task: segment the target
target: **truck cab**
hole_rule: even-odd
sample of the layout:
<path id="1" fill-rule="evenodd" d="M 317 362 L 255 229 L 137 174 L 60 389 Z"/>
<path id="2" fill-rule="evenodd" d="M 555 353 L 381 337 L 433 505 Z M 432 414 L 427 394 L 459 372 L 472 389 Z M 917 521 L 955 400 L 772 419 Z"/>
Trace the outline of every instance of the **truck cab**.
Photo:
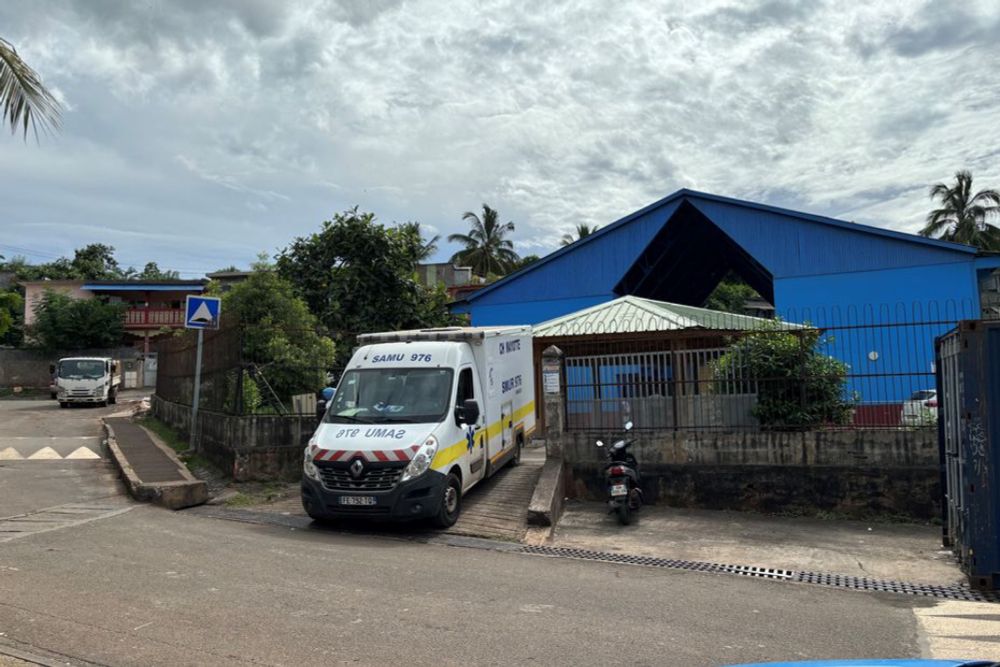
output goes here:
<path id="1" fill-rule="evenodd" d="M 519 463 L 521 450 L 534 428 L 534 406 L 530 327 L 467 327 L 369 334 L 359 337 L 361 347 L 355 352 L 305 452 L 302 486 L 303 507 L 316 521 L 348 517 L 397 520 L 430 518 L 440 526 L 449 526 L 458 518 L 464 493 L 509 463 Z"/>
<path id="2" fill-rule="evenodd" d="M 119 363 L 111 358 L 97 357 L 70 357 L 60 359 L 57 364 L 53 364 L 50 369 L 54 378 L 54 392 L 61 408 L 65 408 L 74 403 L 84 403 L 106 405 L 116 403 L 120 382 Z"/>

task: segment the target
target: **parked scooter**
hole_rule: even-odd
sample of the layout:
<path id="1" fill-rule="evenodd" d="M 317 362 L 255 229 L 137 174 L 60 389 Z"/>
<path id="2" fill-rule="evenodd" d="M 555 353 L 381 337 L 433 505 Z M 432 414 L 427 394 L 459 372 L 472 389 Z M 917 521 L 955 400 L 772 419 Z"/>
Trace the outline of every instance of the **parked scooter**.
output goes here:
<path id="1" fill-rule="evenodd" d="M 626 437 L 615 442 L 608 449 L 608 462 L 605 473 L 609 498 L 609 512 L 615 512 L 621 525 L 629 525 L 632 513 L 638 511 L 642 504 L 643 497 L 639 482 L 640 478 L 636 459 L 628 449 L 635 441 L 627 437 L 633 426 L 632 421 L 627 421 L 624 426 Z M 605 444 L 600 439 L 595 444 L 600 448 L 604 448 Z"/>

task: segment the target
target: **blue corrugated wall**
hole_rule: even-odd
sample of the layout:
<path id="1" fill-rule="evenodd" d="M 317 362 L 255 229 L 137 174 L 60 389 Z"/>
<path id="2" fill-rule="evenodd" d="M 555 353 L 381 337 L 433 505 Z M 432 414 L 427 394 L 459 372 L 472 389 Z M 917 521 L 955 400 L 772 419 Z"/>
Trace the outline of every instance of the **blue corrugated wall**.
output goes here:
<path id="1" fill-rule="evenodd" d="M 834 327 L 941 321 L 941 325 L 889 329 L 897 339 L 889 340 L 885 328 L 872 327 L 838 331 L 839 340 L 830 341 L 828 352 L 852 365 L 852 374 L 885 373 L 921 368 L 920 374 L 872 386 L 859 379 L 850 389 L 866 400 L 901 401 L 914 391 L 932 386 L 933 338 L 945 331 L 953 320 L 978 316 L 979 306 L 975 255 L 963 249 L 895 234 L 883 235 L 868 228 L 706 195 L 686 193 L 662 201 L 607 227 L 594 237 L 557 253 L 537 267 L 521 272 L 455 310 L 470 313 L 473 325 L 534 324 L 616 298 L 613 289 L 685 199 L 698 208 L 706 217 L 773 275 L 776 313 L 790 321 L 808 322 L 821 327 Z M 878 353 L 874 362 L 867 355 L 872 352 Z"/>

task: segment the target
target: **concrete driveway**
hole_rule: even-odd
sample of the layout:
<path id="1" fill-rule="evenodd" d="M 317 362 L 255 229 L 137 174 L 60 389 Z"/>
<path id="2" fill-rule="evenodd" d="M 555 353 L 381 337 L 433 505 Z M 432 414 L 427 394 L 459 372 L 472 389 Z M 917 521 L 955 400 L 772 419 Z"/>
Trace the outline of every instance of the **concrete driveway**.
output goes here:
<path id="1" fill-rule="evenodd" d="M 940 526 L 772 516 L 755 513 L 684 509 L 661 506 L 644 506 L 630 526 L 621 526 L 601 502 L 570 502 L 553 535 L 552 545 L 680 559 L 842 574 L 861 577 L 949 585 L 965 580 L 949 550 L 941 546 Z"/>

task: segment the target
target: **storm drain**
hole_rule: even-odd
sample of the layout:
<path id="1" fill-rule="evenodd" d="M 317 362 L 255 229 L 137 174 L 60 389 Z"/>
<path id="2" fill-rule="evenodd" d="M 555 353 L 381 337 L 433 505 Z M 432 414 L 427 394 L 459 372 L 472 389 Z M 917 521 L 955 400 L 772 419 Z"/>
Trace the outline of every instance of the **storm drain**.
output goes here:
<path id="1" fill-rule="evenodd" d="M 780 580 L 863 591 L 882 592 L 955 600 L 1000 603 L 1000 594 L 976 591 L 963 586 L 944 586 L 874 579 L 825 573 L 803 572 L 774 568 L 663 558 L 562 547 L 536 546 L 523 546 L 519 551 L 525 554 L 672 569 Z"/>

